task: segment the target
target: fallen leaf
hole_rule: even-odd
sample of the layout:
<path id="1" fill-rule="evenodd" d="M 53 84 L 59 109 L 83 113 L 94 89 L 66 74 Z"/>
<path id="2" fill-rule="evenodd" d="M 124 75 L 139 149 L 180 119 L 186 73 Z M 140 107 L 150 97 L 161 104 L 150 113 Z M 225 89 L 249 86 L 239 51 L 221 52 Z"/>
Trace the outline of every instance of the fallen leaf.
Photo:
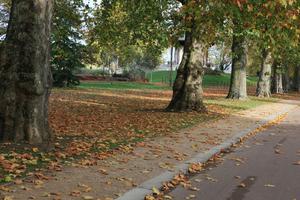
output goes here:
<path id="1" fill-rule="evenodd" d="M 190 165 L 188 169 L 188 172 L 191 173 L 195 173 L 201 171 L 203 169 L 203 165 L 200 163 L 194 163 Z"/>
<path id="2" fill-rule="evenodd" d="M 294 165 L 300 165 L 300 161 L 296 161 L 295 163 L 294 161 Z"/>
<path id="3" fill-rule="evenodd" d="M 78 190 L 74 190 L 70 192 L 70 196 L 79 197 L 81 193 L 82 192 Z"/>
<path id="4" fill-rule="evenodd" d="M 152 187 L 152 191 L 154 195 L 159 195 L 160 193 L 160 192 L 156 187 Z"/>
<path id="5" fill-rule="evenodd" d="M 82 199 L 87 200 L 93 200 L 95 198 L 91 196 L 83 196 Z"/>
<path id="6" fill-rule="evenodd" d="M 242 183 L 241 182 L 238 186 L 242 188 L 245 188 L 246 186 L 246 184 Z"/>
<path id="7" fill-rule="evenodd" d="M 276 154 L 281 154 L 282 152 L 281 153 L 280 149 L 276 149 L 274 150 Z"/>
<path id="8" fill-rule="evenodd" d="M 157 200 L 152 196 L 150 195 L 146 195 L 144 199 L 145 200 Z"/>
<path id="9" fill-rule="evenodd" d="M 263 185 L 266 187 L 270 187 L 274 188 L 275 186 L 276 185 L 268 184 Z"/>
<path id="10" fill-rule="evenodd" d="M 13 200 L 13 197 L 9 196 L 4 196 L 3 200 Z"/>

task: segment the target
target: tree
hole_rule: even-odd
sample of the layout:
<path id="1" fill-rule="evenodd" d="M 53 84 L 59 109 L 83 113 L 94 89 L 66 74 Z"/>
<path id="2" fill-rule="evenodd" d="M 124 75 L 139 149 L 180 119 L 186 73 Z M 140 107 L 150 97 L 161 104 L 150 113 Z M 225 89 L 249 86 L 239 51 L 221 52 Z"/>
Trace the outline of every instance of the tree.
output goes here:
<path id="1" fill-rule="evenodd" d="M 247 98 L 247 76 L 246 71 L 247 63 L 248 45 L 245 36 L 244 36 L 239 33 L 234 33 L 233 37 L 232 50 L 233 57 L 232 60 L 232 68 L 230 86 L 229 92 L 227 96 L 227 98 L 234 99 L 243 99 Z"/>
<path id="2" fill-rule="evenodd" d="M 205 111 L 206 109 L 203 103 L 203 99 L 202 80 L 204 73 L 204 65 L 203 61 L 204 53 L 204 47 L 199 39 L 197 30 L 199 29 L 198 24 L 196 20 L 196 14 L 195 7 L 200 7 L 199 3 L 191 0 L 181 1 L 185 10 L 184 22 L 186 27 L 184 47 L 183 54 L 183 58 L 181 62 L 177 71 L 177 75 L 173 87 L 173 94 L 172 99 L 170 103 L 167 108 L 168 111 Z"/>
<path id="3" fill-rule="evenodd" d="M 128 68 L 130 65 L 137 66 L 136 62 L 138 57 L 148 59 L 149 56 L 153 58 L 155 62 L 158 61 L 158 57 L 162 54 L 163 49 L 167 46 L 167 32 L 166 30 L 167 24 L 162 15 L 166 9 L 167 5 L 165 1 L 158 2 L 153 0 L 145 2 L 141 1 L 119 0 L 108 1 L 110 0 L 104 0 L 98 4 L 89 20 L 88 26 L 89 32 L 87 39 L 90 47 L 93 47 L 94 51 L 95 61 L 99 64 L 105 65 L 114 59 L 119 61 L 119 67 Z"/>
<path id="4" fill-rule="evenodd" d="M 297 23 L 297 16 L 299 13 L 297 1 L 292 0 L 264 1 L 236 0 L 235 0 L 224 3 L 228 14 L 228 20 L 232 20 L 233 28 L 233 37 L 238 37 L 239 39 L 233 40 L 233 46 L 237 46 L 237 48 L 232 48 L 233 60 L 238 61 L 238 67 L 236 67 L 233 61 L 232 73 L 232 77 L 230 89 L 228 97 L 231 98 L 246 98 L 246 76 L 245 69 L 247 62 L 246 55 L 241 55 L 247 53 L 246 46 L 247 41 L 254 40 L 258 49 L 257 49 L 261 54 L 261 69 L 259 75 L 259 79 L 257 91 L 257 96 L 264 97 L 270 97 L 270 85 L 272 58 L 276 56 L 276 52 L 280 52 L 282 44 L 286 43 L 290 44 L 294 39 L 295 26 Z M 238 43 L 235 45 L 235 40 Z M 246 45 L 241 45 L 242 42 Z M 235 50 L 240 52 L 234 52 Z"/>
<path id="5" fill-rule="evenodd" d="M 267 97 L 267 98 L 271 96 L 271 81 L 272 67 L 273 61 L 271 55 L 271 54 L 268 50 L 264 49 L 263 48 L 261 55 L 262 55 L 261 62 L 261 70 L 259 75 L 259 79 L 257 85 L 256 95 L 259 97 Z"/>
<path id="6" fill-rule="evenodd" d="M 50 41 L 50 32 L 52 12 L 52 0 L 13 0 L 9 23 L 6 38 L 4 44 L 5 48 L 1 49 L 0 78 L 0 140 L 17 142 L 25 140 L 30 143 L 39 143 L 51 141 L 52 136 L 48 121 L 48 101 L 51 85 L 51 74 L 49 65 L 50 55 Z"/>
<path id="7" fill-rule="evenodd" d="M 227 98 L 234 99 L 247 99 L 247 71 L 246 69 L 248 60 L 247 55 L 248 57 L 248 47 L 249 43 L 248 26 L 251 22 L 251 18 L 249 18 L 250 14 L 250 10 L 246 6 L 247 1 L 243 0 L 238 0 L 236 1 L 230 1 L 229 3 L 225 3 L 226 12 L 228 13 L 227 21 L 231 22 L 231 26 L 227 27 L 232 29 L 232 49 L 231 47 L 232 53 L 232 65 L 230 86 Z"/>
<path id="8" fill-rule="evenodd" d="M 85 7 L 82 0 L 58 0 L 54 2 L 53 25 L 53 30 L 51 34 L 51 67 L 53 75 L 53 82 L 54 86 L 61 87 L 70 86 L 79 84 L 79 80 L 74 74 L 74 70 L 84 67 L 83 63 L 84 53 L 85 48 L 83 44 L 83 36 L 82 32 L 83 16 Z"/>
<path id="9" fill-rule="evenodd" d="M 176 80 L 173 87 L 173 97 L 167 109 L 169 111 L 189 111 L 194 110 L 201 111 L 205 110 L 203 103 L 202 86 L 202 77 L 204 72 L 203 68 L 205 64 L 203 60 L 205 56 L 205 52 L 211 42 L 209 38 L 216 35 L 213 32 L 215 20 L 211 15 L 211 8 L 218 5 L 217 1 L 208 3 L 207 1 L 183 0 L 178 1 L 174 0 L 159 1 L 153 0 L 143 1 L 127 0 L 123 1 L 117 0 L 103 0 L 95 13 L 96 20 L 93 20 L 90 37 L 92 42 L 97 43 L 98 46 L 106 52 L 110 52 L 120 58 L 124 48 L 131 46 L 135 46 L 144 47 L 141 49 L 151 49 L 156 48 L 161 51 L 171 43 L 171 47 L 181 34 L 185 32 L 185 36 L 184 55 L 177 74 Z M 220 16 L 215 17 L 218 21 Z"/>
<path id="10" fill-rule="evenodd" d="M 297 25 L 298 6 L 294 0 L 284 1 L 265 2 L 262 1 L 257 8 L 257 10 L 260 15 L 256 15 L 255 22 L 256 30 L 258 37 L 256 38 L 262 53 L 262 62 L 259 80 L 257 90 L 257 97 L 271 97 L 271 83 L 272 65 L 273 59 L 275 59 L 273 77 L 273 92 L 278 93 L 283 93 L 283 86 L 288 86 L 289 84 L 283 84 L 283 80 L 287 80 L 289 82 L 287 76 L 283 77 L 283 76 L 288 70 L 284 64 L 282 58 L 282 52 L 287 52 L 287 50 L 291 45 L 294 48 L 293 42 L 294 43 L 297 36 L 295 29 L 295 25 Z M 290 52 L 286 56 L 291 58 L 291 52 Z"/>

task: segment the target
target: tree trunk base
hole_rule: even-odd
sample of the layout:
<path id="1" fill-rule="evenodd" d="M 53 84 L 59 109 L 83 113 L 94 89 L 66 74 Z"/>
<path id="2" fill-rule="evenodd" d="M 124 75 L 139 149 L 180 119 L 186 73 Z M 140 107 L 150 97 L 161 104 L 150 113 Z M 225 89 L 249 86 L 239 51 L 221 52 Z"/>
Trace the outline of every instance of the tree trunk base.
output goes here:
<path id="1" fill-rule="evenodd" d="M 205 56 L 204 47 L 201 43 L 194 38 L 193 32 L 187 31 L 185 35 L 185 42 L 184 49 L 183 58 L 177 71 L 177 75 L 173 87 L 173 96 L 171 101 L 166 110 L 173 112 L 189 112 L 191 111 L 206 112 L 206 109 L 204 105 L 203 100 L 202 80 L 204 73 L 204 60 Z M 197 26 L 194 23 L 193 26 Z"/>
<path id="2" fill-rule="evenodd" d="M 207 111 L 207 110 L 202 101 L 199 100 L 195 101 L 186 101 L 184 97 L 182 98 L 177 98 L 172 100 L 169 105 L 166 109 L 166 111 L 171 112 L 190 112 L 194 111 L 206 113 Z"/>
<path id="3" fill-rule="evenodd" d="M 243 100 L 247 100 L 248 98 L 248 96 L 245 96 L 238 94 L 233 93 L 229 93 L 226 98 L 228 99 Z"/>
<path id="4" fill-rule="evenodd" d="M 270 98 L 271 96 L 271 92 L 267 91 L 263 92 L 256 93 L 258 94 L 256 96 L 260 98 Z"/>

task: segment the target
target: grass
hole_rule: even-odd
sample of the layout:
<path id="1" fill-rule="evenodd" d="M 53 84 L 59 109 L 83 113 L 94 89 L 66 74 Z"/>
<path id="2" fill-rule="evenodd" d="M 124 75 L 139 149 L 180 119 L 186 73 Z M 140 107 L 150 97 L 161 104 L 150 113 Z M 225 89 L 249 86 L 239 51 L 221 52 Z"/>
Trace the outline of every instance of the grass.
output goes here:
<path id="1" fill-rule="evenodd" d="M 204 78 L 203 83 L 204 87 L 207 86 L 228 86 L 230 83 L 230 74 L 222 74 L 220 75 L 205 75 Z M 145 76 L 149 79 L 150 82 L 155 83 L 159 82 L 162 83 L 167 83 L 169 80 L 169 71 L 154 71 L 156 72 L 152 72 L 152 80 L 151 77 L 151 73 L 149 73 Z M 250 85 L 255 85 L 257 81 L 257 77 L 248 77 L 247 79 L 247 83 Z M 176 72 L 173 72 L 173 81 L 175 80 Z"/>
<path id="2" fill-rule="evenodd" d="M 97 89 L 120 90 L 137 89 L 141 90 L 145 89 L 160 90 L 171 90 L 171 86 L 170 88 L 167 83 L 168 71 L 156 71 L 158 72 L 153 72 L 152 78 L 152 82 L 150 83 L 125 82 L 90 82 L 86 81 L 82 82 L 81 83 L 78 87 L 84 89 Z M 204 76 L 203 85 L 204 87 L 217 86 L 224 87 L 229 86 L 230 82 L 230 75 L 228 74 L 222 74 L 220 75 L 206 75 Z M 247 81 L 248 85 L 252 86 L 256 85 L 257 79 L 257 77 L 248 77 Z M 147 74 L 148 79 L 149 78 L 150 74 Z M 166 83 L 164 84 L 157 84 L 159 83 Z M 174 75 L 174 80 L 175 78 L 175 73 Z"/>
<path id="3" fill-rule="evenodd" d="M 273 98 L 267 99 L 263 99 L 256 97 L 250 97 L 249 99 L 245 100 L 235 100 L 222 98 L 212 99 L 206 99 L 205 102 L 207 104 L 213 105 L 217 105 L 228 109 L 234 112 L 237 111 L 245 110 L 257 107 L 261 105 L 267 104 L 270 103 L 274 103 L 278 101 L 278 99 Z"/>
<path id="4" fill-rule="evenodd" d="M 117 90 L 136 89 L 144 89 L 163 90 L 167 90 L 171 88 L 165 85 L 159 85 L 148 83 L 127 82 L 81 82 L 81 84 L 77 87 L 84 89 L 104 89 Z"/>

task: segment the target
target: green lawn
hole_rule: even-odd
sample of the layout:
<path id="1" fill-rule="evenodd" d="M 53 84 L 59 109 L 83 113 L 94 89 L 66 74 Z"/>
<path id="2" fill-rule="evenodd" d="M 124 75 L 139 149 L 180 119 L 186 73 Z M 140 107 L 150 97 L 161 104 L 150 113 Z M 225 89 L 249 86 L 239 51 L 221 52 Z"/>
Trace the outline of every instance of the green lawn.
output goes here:
<path id="1" fill-rule="evenodd" d="M 222 98 L 214 99 L 204 99 L 205 104 L 209 104 L 221 106 L 229 109 L 233 111 L 237 111 L 250 109 L 265 104 L 278 102 L 278 99 L 274 98 L 264 99 L 265 98 L 251 97 L 249 99 L 245 100 L 235 100 Z"/>
<path id="2" fill-rule="evenodd" d="M 167 90 L 171 89 L 168 85 L 168 83 L 169 71 L 157 71 L 152 73 L 152 82 L 150 83 L 125 82 L 91 82 L 93 81 L 87 82 L 81 82 L 81 84 L 77 87 L 81 88 L 88 89 L 114 89 L 118 90 L 131 89 L 150 89 L 163 90 Z M 215 86 L 229 86 L 230 82 L 230 74 L 222 74 L 220 75 L 206 75 L 204 76 L 203 85 L 204 87 Z M 252 86 L 256 85 L 257 77 L 248 77 L 247 83 Z M 150 80 L 151 75 L 149 72 L 146 77 Z M 176 74 L 174 71 L 173 78 L 175 79 Z M 160 85 L 156 83 L 166 83 Z"/>
<path id="3" fill-rule="evenodd" d="M 230 83 L 230 74 L 223 74 L 219 75 L 206 75 L 204 76 L 203 85 L 206 86 L 228 86 Z M 151 77 L 151 73 L 147 73 L 147 77 L 150 82 L 163 82 L 167 83 L 169 80 L 169 71 L 154 71 L 156 72 L 152 72 L 152 80 Z M 256 85 L 257 79 L 257 77 L 248 77 L 247 82 L 250 85 Z M 176 73 L 177 72 L 173 72 L 173 80 L 175 79 Z"/>
<path id="4" fill-rule="evenodd" d="M 170 87 L 163 85 L 157 85 L 149 83 L 145 83 L 129 82 L 81 82 L 81 84 L 77 87 L 85 89 L 114 89 L 118 90 L 127 89 L 148 89 L 165 90 L 170 89 Z"/>

